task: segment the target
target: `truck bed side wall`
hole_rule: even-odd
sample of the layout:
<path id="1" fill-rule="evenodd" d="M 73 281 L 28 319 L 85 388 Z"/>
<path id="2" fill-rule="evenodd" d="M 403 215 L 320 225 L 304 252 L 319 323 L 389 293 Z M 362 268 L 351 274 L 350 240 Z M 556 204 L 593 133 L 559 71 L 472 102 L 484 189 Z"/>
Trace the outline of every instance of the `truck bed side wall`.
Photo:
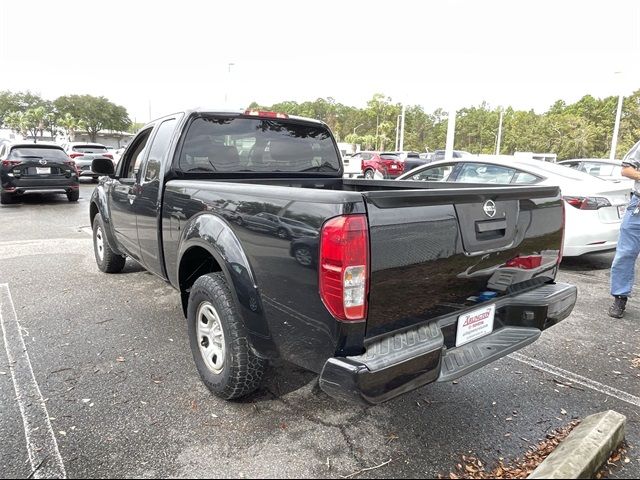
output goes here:
<path id="1" fill-rule="evenodd" d="M 339 353 L 356 355 L 362 348 L 365 331 L 364 323 L 346 326 L 337 322 L 328 312 L 319 296 L 317 262 L 307 263 L 306 259 L 317 257 L 319 229 L 327 219 L 345 213 L 364 213 L 364 205 L 361 194 L 334 190 L 290 188 L 283 186 L 236 184 L 226 182 L 172 180 L 166 186 L 163 205 L 162 222 L 164 249 L 168 278 L 174 286 L 179 287 L 179 262 L 187 241 L 191 246 L 197 237 L 215 249 L 217 256 L 234 287 L 245 324 L 253 337 L 253 344 L 265 356 L 274 356 L 267 346 L 271 342 L 277 353 L 287 360 L 315 371 L 320 371 L 326 359 Z"/>

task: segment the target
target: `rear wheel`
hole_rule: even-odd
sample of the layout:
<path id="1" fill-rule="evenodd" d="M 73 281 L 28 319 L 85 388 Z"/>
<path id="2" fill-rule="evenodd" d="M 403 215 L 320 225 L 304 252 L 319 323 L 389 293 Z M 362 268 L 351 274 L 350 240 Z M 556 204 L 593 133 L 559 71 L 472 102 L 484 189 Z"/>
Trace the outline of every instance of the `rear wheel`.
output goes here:
<path id="1" fill-rule="evenodd" d="M 99 213 L 94 217 L 93 228 L 93 239 L 96 262 L 100 270 L 106 273 L 119 273 L 124 268 L 127 258 L 117 254 L 113 251 L 105 234 L 105 229 L 103 219 Z"/>
<path id="2" fill-rule="evenodd" d="M 371 169 L 369 169 L 365 171 L 364 175 L 365 179 L 373 179 L 374 177 L 374 171 Z"/>
<path id="3" fill-rule="evenodd" d="M 79 190 L 75 190 L 68 193 L 67 192 L 67 197 L 69 202 L 77 202 L 79 199 Z"/>
<path id="4" fill-rule="evenodd" d="M 10 204 L 14 203 L 14 199 L 15 199 L 14 195 L 9 193 L 1 192 L 0 195 L 0 204 Z"/>
<path id="5" fill-rule="evenodd" d="M 312 254 L 309 248 L 305 246 L 301 246 L 296 248 L 294 252 L 295 260 L 301 265 L 307 267 L 311 266 L 313 263 L 313 259 Z"/>
<path id="6" fill-rule="evenodd" d="M 257 356 L 252 349 L 230 290 L 222 273 L 210 273 L 197 279 L 190 291 L 187 316 L 190 345 L 196 366 L 203 382 L 215 395 L 226 400 L 231 400 L 246 396 L 259 388 L 268 362 Z"/>

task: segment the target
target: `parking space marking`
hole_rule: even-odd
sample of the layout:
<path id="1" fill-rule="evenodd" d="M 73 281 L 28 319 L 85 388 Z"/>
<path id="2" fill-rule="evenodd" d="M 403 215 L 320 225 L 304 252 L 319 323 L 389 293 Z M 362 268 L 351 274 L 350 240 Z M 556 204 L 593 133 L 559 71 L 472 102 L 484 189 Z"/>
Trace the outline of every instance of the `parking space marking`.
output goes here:
<path id="1" fill-rule="evenodd" d="M 638 407 L 640 407 L 640 398 L 629 393 L 601 383 L 583 376 L 574 373 L 519 353 L 513 353 L 508 356 L 515 360 L 528 365 L 537 369 L 565 379 L 574 384 L 580 385 Z"/>
<path id="2" fill-rule="evenodd" d="M 66 471 L 51 424 L 45 402 L 37 383 L 23 337 L 9 288 L 8 284 L 0 284 L 0 323 L 14 387 L 24 426 L 28 454 L 32 470 L 32 478 L 66 478 Z"/>

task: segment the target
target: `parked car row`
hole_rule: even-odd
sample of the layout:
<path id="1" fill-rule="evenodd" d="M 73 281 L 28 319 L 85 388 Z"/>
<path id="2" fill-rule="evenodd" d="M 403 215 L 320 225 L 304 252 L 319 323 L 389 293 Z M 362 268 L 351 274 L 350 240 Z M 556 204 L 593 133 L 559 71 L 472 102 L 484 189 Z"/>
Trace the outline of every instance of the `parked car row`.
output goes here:
<path id="1" fill-rule="evenodd" d="M 521 160 L 508 156 L 493 156 L 493 158 L 460 158 L 449 161 L 439 161 L 415 169 L 400 176 L 397 180 L 440 182 L 452 182 L 464 184 L 523 185 L 553 185 L 561 188 L 565 205 L 566 227 L 563 248 L 563 256 L 578 256 L 586 253 L 610 250 L 616 248 L 620 225 L 630 198 L 631 187 L 627 182 L 611 182 L 565 166 L 536 160 Z"/>
<path id="2" fill-rule="evenodd" d="M 77 201 L 79 197 L 79 177 L 88 177 L 96 181 L 100 175 L 93 172 L 91 168 L 93 160 L 99 158 L 109 159 L 115 162 L 114 156 L 106 146 L 95 143 L 77 142 L 60 145 L 48 142 L 34 142 L 0 140 L 0 182 L 1 204 L 11 204 L 24 194 L 37 192 L 56 193 L 62 193 L 67 195 L 70 202 Z"/>

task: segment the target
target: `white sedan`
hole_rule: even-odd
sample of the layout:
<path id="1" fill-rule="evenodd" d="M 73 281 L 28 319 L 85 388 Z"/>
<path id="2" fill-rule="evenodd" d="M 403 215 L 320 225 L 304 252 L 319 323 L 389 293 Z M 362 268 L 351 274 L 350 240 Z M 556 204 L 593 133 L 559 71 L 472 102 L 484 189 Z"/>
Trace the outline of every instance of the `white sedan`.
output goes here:
<path id="1" fill-rule="evenodd" d="M 415 169 L 400 176 L 397 180 L 428 181 L 442 181 L 463 183 L 494 184 L 535 184 L 560 186 L 565 205 L 566 222 L 563 249 L 564 256 L 578 256 L 587 253 L 611 250 L 616 248 L 619 234 L 620 225 L 630 198 L 630 190 L 626 184 L 612 183 L 572 169 L 552 163 L 535 160 L 523 160 L 508 156 L 487 156 L 477 158 L 457 159 L 432 163 Z"/>

